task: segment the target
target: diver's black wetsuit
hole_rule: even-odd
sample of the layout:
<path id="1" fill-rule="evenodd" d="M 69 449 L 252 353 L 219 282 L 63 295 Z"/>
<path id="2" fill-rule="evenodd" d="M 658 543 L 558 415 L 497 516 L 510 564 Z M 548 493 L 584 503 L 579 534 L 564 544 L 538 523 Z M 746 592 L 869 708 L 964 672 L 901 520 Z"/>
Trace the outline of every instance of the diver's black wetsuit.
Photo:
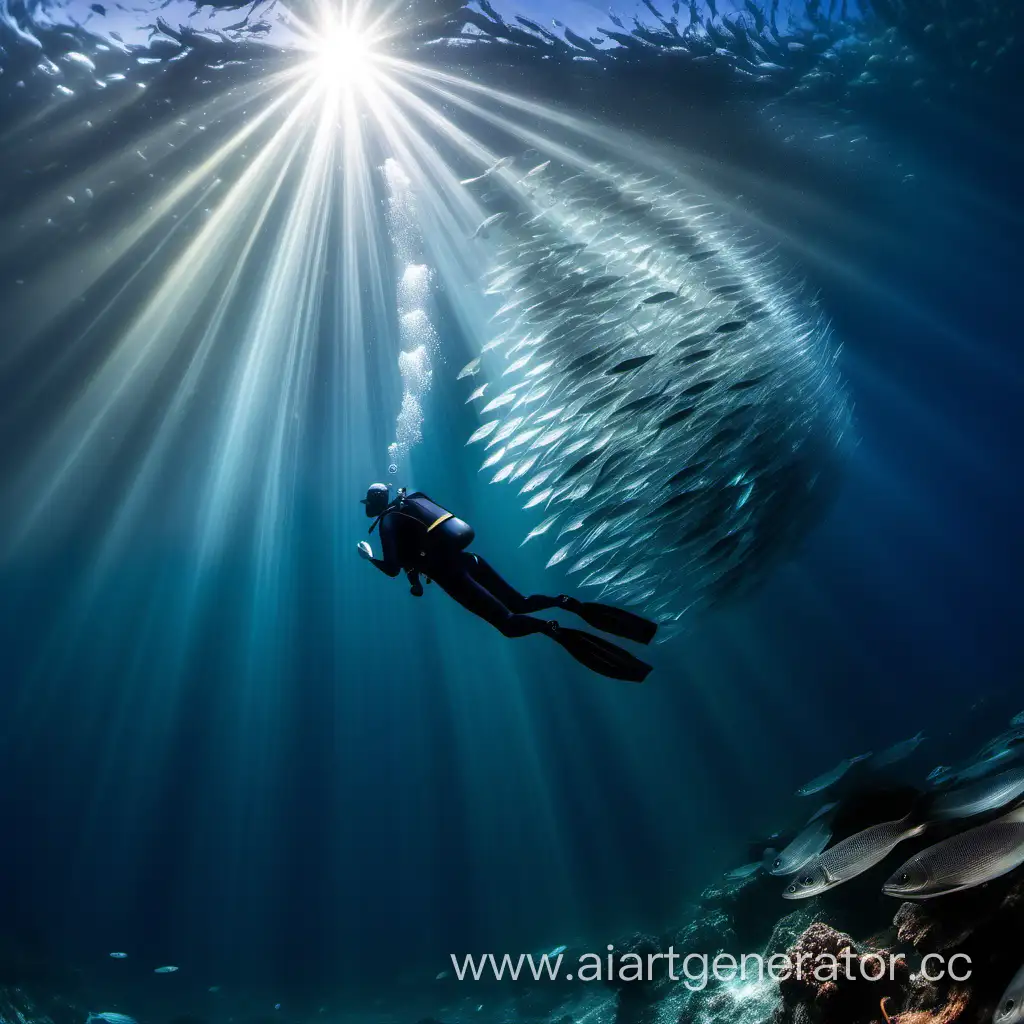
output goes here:
<path id="1" fill-rule="evenodd" d="M 405 570 L 414 596 L 422 596 L 421 573 L 434 581 L 457 602 L 510 638 L 541 634 L 548 636 L 588 669 L 612 678 L 642 683 L 652 667 L 616 644 L 586 631 L 566 627 L 555 621 L 533 617 L 530 613 L 552 608 L 573 613 L 595 628 L 645 644 L 652 642 L 658 625 L 628 610 L 593 602 L 582 602 L 571 596 L 522 595 L 481 557 L 467 550 L 475 536 L 471 526 L 421 492 L 407 493 L 401 488 L 398 499 L 389 503 L 388 485 L 375 483 L 367 490 L 366 514 L 374 520 L 370 533 L 379 527 L 383 558 L 375 559 L 367 541 L 359 543 L 359 554 L 392 579 Z"/>
<path id="2" fill-rule="evenodd" d="M 375 566 L 391 578 L 397 577 L 402 571 L 421 571 L 460 604 L 501 631 L 507 637 L 520 637 L 548 631 L 548 623 L 529 614 L 558 606 L 560 599 L 543 595 L 524 596 L 513 587 L 482 557 L 468 551 L 440 551 L 425 560 L 420 556 L 419 545 L 421 532 L 416 523 L 400 515 L 386 514 L 380 521 L 379 531 L 383 555 L 381 559 L 369 559 Z"/>

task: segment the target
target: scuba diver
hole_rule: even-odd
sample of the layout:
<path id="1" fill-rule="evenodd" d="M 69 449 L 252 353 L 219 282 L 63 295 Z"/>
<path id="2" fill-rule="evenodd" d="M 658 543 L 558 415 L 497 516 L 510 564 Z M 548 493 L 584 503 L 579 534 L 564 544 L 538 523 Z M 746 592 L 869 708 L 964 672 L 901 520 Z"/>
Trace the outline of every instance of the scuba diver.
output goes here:
<path id="1" fill-rule="evenodd" d="M 388 485 L 375 482 L 361 501 L 373 522 L 368 531 L 379 528 L 383 557 L 375 558 L 368 541 L 359 542 L 358 553 L 392 579 L 405 571 L 413 596 L 423 596 L 421 573 L 428 583 L 434 582 L 457 602 L 510 637 L 544 634 L 557 642 L 579 662 L 604 676 L 641 683 L 652 668 L 624 649 L 592 633 L 561 626 L 558 622 L 534 617 L 531 613 L 556 608 L 572 612 L 596 629 L 645 644 L 653 639 L 658 625 L 628 611 L 567 596 L 522 595 L 479 555 L 467 550 L 475 537 L 474 529 L 419 491 L 407 495 L 403 487 L 392 502 Z"/>

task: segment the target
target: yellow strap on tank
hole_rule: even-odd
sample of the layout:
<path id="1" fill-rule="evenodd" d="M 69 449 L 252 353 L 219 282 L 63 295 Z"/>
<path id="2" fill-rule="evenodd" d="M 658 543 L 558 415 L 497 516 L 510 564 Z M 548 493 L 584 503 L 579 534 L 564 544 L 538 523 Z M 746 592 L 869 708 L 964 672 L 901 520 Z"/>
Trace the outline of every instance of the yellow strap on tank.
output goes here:
<path id="1" fill-rule="evenodd" d="M 453 518 L 453 513 L 449 512 L 445 512 L 442 516 L 438 517 L 427 529 L 428 534 L 436 527 L 450 518 Z"/>

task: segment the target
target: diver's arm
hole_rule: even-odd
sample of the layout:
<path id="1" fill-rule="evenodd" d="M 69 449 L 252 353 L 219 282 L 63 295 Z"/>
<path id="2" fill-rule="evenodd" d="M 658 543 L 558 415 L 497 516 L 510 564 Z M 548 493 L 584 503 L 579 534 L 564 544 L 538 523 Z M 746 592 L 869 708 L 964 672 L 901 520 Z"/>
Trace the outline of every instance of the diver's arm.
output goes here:
<path id="1" fill-rule="evenodd" d="M 380 522 L 380 533 L 383 557 L 379 559 L 373 557 L 369 544 L 364 541 L 360 543 L 359 549 L 361 556 L 390 578 L 395 578 L 401 573 L 401 566 L 398 560 L 397 544 L 389 516 L 385 516 Z"/>
<path id="2" fill-rule="evenodd" d="M 399 574 L 401 568 L 390 565 L 386 559 L 380 559 L 373 557 L 371 548 L 368 542 L 362 540 L 357 547 L 358 552 L 363 559 L 369 562 L 391 578 L 396 578 Z"/>
<path id="3" fill-rule="evenodd" d="M 392 578 L 396 578 L 400 573 L 400 567 L 391 565 L 384 559 L 370 558 L 369 561 L 386 575 Z"/>

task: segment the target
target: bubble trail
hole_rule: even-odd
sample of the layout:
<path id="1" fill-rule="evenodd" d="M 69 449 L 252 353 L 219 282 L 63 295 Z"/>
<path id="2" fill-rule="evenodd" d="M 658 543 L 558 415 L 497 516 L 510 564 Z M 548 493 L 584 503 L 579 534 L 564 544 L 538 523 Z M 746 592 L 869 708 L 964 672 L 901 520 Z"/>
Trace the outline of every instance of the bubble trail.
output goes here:
<path id="1" fill-rule="evenodd" d="M 430 388 L 433 374 L 432 359 L 438 348 L 438 338 L 430 313 L 433 271 L 424 260 L 422 235 L 418 225 L 415 198 L 410 180 L 396 160 L 388 158 L 383 169 L 388 191 L 388 226 L 396 267 L 396 304 L 400 345 L 398 363 L 403 389 L 400 409 L 396 420 L 395 439 L 388 447 L 389 474 L 397 474 L 412 447 L 422 439 L 424 414 L 423 403 Z"/>

